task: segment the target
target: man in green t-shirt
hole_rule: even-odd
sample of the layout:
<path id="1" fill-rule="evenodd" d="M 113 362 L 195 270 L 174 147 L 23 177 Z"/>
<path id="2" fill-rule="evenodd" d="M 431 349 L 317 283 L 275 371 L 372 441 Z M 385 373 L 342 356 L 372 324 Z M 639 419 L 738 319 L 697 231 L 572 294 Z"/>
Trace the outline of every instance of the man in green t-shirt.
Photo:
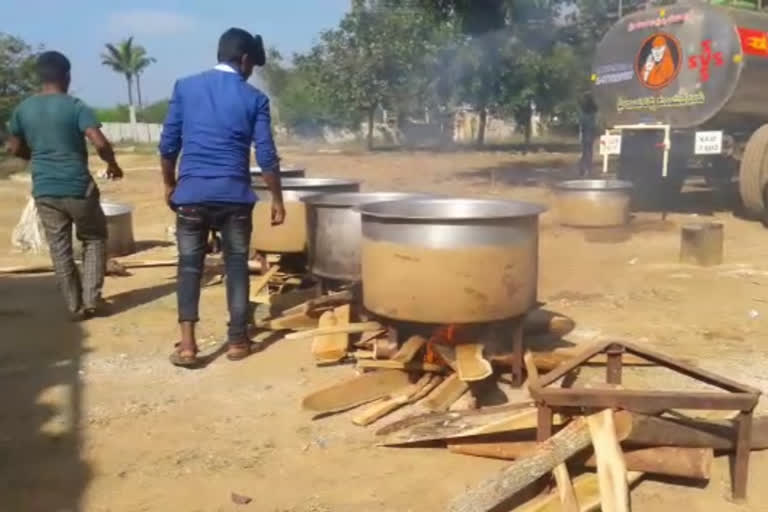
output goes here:
<path id="1" fill-rule="evenodd" d="M 105 273 L 107 226 L 99 198 L 99 191 L 88 169 L 88 157 L 85 138 L 89 139 L 107 165 L 107 178 L 120 179 L 123 174 L 116 161 L 112 146 L 100 130 L 100 125 L 91 109 L 79 100 L 67 94 L 70 82 L 70 63 L 62 53 L 50 51 L 41 54 L 37 60 L 37 70 L 42 86 L 40 93 L 26 99 L 12 113 L 8 126 L 11 136 L 7 145 L 11 154 L 30 161 L 33 187 L 32 193 L 45 231 L 56 275 L 70 311 L 77 318 L 87 318 L 104 313 L 101 293 Z M 83 243 L 82 280 L 75 264 L 72 245 L 72 227 L 74 223 L 78 239 Z"/>

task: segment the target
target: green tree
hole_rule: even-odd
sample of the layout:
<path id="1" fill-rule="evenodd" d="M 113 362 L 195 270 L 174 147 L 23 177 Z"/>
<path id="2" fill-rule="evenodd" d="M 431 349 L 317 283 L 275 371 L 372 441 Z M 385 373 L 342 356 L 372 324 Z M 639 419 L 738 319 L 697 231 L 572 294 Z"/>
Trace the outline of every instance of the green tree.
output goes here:
<path id="1" fill-rule="evenodd" d="M 0 32 L 0 132 L 4 131 L 9 117 L 12 111 L 20 101 L 35 91 L 39 85 L 35 71 L 35 60 L 40 50 L 34 48 L 19 38 Z"/>
<path id="2" fill-rule="evenodd" d="M 146 49 L 142 46 L 134 46 L 134 65 L 136 80 L 138 106 L 140 110 L 143 109 L 142 95 L 141 90 L 141 76 L 150 65 L 156 62 L 156 59 L 147 55 Z"/>
<path id="3" fill-rule="evenodd" d="M 373 148 L 374 121 L 376 108 L 390 106 L 412 84 L 411 78 L 421 67 L 427 54 L 432 51 L 435 32 L 439 25 L 427 10 L 394 5 L 396 2 L 381 0 L 356 0 L 351 10 L 341 21 L 338 29 L 326 31 L 320 36 L 320 42 L 311 52 L 300 59 L 300 63 L 311 77 L 315 97 L 322 99 L 339 112 L 353 125 L 363 119 L 367 120 L 368 131 L 366 139 L 369 148 Z"/>

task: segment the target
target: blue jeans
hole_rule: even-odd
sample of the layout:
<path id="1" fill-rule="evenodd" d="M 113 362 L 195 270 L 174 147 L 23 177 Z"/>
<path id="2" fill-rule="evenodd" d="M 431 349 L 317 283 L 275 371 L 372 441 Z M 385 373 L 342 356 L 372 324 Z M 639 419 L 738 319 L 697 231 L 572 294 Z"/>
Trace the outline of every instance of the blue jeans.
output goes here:
<path id="1" fill-rule="evenodd" d="M 250 277 L 248 268 L 249 250 L 252 227 L 252 204 L 204 203 L 178 206 L 176 210 L 177 217 L 178 271 L 177 290 L 179 322 L 197 322 L 199 318 L 199 304 L 201 284 L 209 232 L 213 229 L 221 233 L 223 254 L 225 264 L 227 300 L 229 312 L 228 341 L 234 343 L 241 343 L 247 340 Z"/>

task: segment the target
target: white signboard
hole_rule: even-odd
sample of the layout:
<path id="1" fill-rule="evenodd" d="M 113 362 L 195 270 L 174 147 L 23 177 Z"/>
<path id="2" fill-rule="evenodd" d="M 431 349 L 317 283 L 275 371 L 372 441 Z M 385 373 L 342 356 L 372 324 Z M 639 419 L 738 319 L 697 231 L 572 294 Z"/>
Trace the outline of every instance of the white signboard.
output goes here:
<path id="1" fill-rule="evenodd" d="M 620 155 L 621 149 L 622 135 L 602 135 L 600 138 L 600 155 Z"/>
<path id="2" fill-rule="evenodd" d="M 722 131 L 701 131 L 695 133 L 695 155 L 703 155 L 722 154 L 722 142 L 723 138 Z"/>

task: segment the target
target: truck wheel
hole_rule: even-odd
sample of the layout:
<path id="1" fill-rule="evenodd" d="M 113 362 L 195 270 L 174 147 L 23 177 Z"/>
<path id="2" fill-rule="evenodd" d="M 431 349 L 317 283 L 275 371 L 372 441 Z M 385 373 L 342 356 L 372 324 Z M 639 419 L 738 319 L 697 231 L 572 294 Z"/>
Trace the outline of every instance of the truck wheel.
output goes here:
<path id="1" fill-rule="evenodd" d="M 745 147 L 740 166 L 739 175 L 739 190 L 741 199 L 748 213 L 757 217 L 763 217 L 765 213 L 764 189 L 768 180 L 768 125 L 763 125 L 751 135 Z"/>

